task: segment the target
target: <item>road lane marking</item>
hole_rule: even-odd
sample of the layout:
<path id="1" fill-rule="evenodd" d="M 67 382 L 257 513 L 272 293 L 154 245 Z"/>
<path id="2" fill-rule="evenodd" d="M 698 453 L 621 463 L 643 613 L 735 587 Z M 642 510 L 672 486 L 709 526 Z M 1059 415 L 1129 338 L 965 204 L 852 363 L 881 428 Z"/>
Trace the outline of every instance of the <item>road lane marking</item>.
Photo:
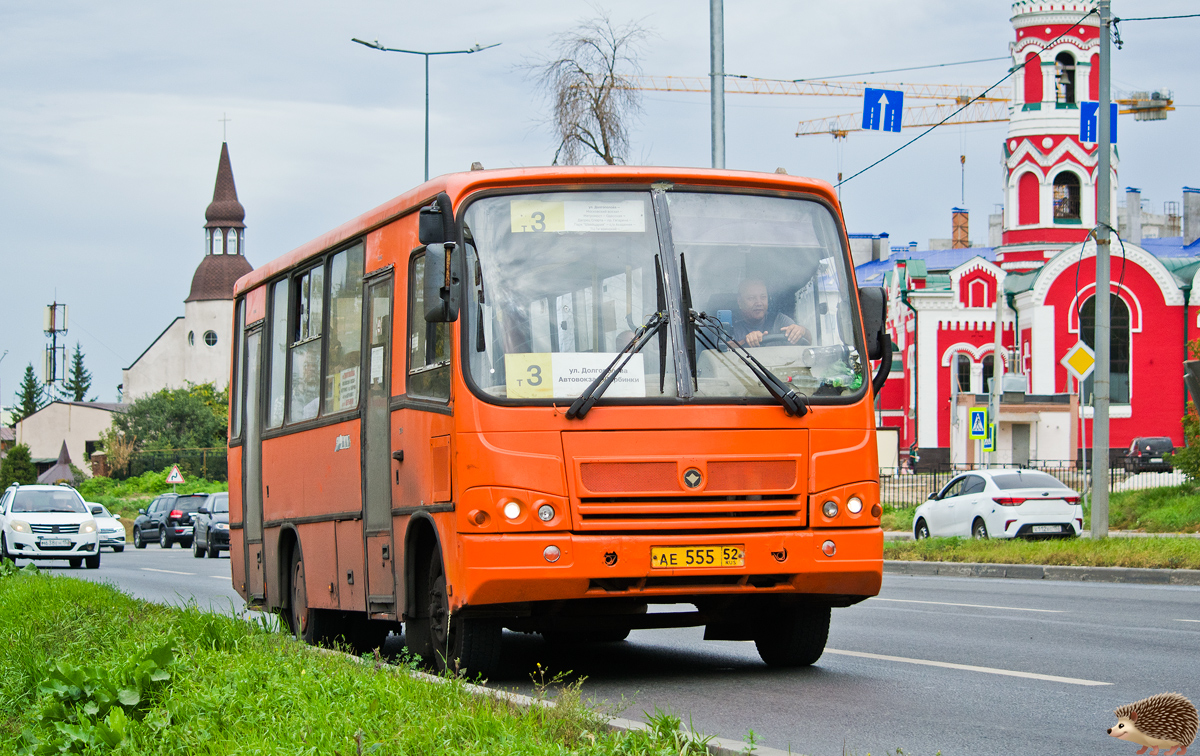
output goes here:
<path id="1" fill-rule="evenodd" d="M 211 578 L 225 580 L 231 580 L 231 576 L 213 575 L 208 576 Z"/>
<path id="2" fill-rule="evenodd" d="M 1064 613 L 1066 610 L 1052 610 L 1003 606 L 981 605 L 961 603 L 898 599 L 875 597 L 871 600 L 880 601 L 941 605 L 966 607 L 975 608 L 1000 609 L 1019 611 L 1039 612 L 1048 613 Z"/>
<path id="3" fill-rule="evenodd" d="M 1178 619 L 1175 621 L 1189 622 L 1196 623 L 1200 623 L 1200 620 L 1192 619 Z"/>
<path id="4" fill-rule="evenodd" d="M 172 574 L 189 576 L 193 576 L 197 573 L 151 568 L 147 568 L 143 567 L 142 570 L 147 571 L 151 571 L 155 572 Z"/>
<path id="5" fill-rule="evenodd" d="M 824 653 L 829 653 L 848 656 L 898 662 L 960 670 L 1065 683 L 1086 686 L 1095 686 L 1112 685 L 1112 683 L 1097 681 L 994 668 L 893 656 L 826 648 Z"/>

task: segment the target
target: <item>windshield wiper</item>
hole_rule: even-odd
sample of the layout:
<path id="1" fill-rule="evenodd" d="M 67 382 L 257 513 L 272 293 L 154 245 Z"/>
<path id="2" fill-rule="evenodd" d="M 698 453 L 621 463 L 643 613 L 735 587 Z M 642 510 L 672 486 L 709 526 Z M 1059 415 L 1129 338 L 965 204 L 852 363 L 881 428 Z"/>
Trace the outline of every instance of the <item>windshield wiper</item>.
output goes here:
<path id="1" fill-rule="evenodd" d="M 662 330 L 668 321 L 667 313 L 660 311 L 651 315 L 644 324 L 635 333 L 633 338 L 616 357 L 572 403 L 565 414 L 568 419 L 583 418 L 622 371 L 631 358 L 647 344 L 655 334 Z"/>
<path id="2" fill-rule="evenodd" d="M 704 327 L 712 328 L 728 344 L 728 350 L 742 360 L 759 381 L 765 386 L 770 394 L 782 405 L 789 416 L 802 417 L 809 411 L 807 398 L 796 393 L 792 388 L 777 377 L 739 343 L 733 337 L 724 327 L 721 321 L 704 313 L 689 310 L 690 320 L 702 327 L 695 329 L 696 336 L 710 348 L 719 351 L 717 343 L 704 331 Z"/>

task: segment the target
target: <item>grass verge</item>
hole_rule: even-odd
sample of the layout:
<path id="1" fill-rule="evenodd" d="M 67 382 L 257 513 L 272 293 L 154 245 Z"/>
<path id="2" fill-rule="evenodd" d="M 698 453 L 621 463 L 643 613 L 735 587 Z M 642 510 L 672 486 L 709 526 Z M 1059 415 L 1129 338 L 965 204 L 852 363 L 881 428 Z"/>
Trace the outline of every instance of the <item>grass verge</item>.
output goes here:
<path id="1" fill-rule="evenodd" d="M 139 509 L 144 507 L 157 495 L 172 491 L 172 485 L 165 482 L 170 471 L 168 467 L 158 472 L 151 471 L 125 480 L 119 480 L 98 476 L 86 479 L 78 488 L 80 495 L 87 501 L 103 504 L 110 512 L 130 521 L 137 517 Z M 186 483 L 174 487 L 175 491 L 181 494 L 218 492 L 228 490 L 227 482 L 193 478 Z"/>
<path id="2" fill-rule="evenodd" d="M 1110 538 L 1099 541 L 1084 538 L 1033 541 L 990 539 L 933 538 L 920 541 L 884 541 L 884 559 L 899 560 L 1023 564 L 1200 569 L 1200 539 L 1186 538 Z"/>
<path id="3" fill-rule="evenodd" d="M 0 701 L 0 752 L 24 754 L 95 753 L 134 754 L 564 754 L 703 754 L 702 742 L 671 729 L 679 720 L 659 714 L 648 731 L 626 734 L 604 732 L 600 716 L 580 700 L 578 684 L 559 690 L 559 706 L 521 709 L 503 701 L 472 695 L 456 680 L 441 685 L 413 678 L 401 668 L 365 663 L 336 654 L 322 654 L 251 621 L 138 601 L 107 586 L 0 564 Z"/>

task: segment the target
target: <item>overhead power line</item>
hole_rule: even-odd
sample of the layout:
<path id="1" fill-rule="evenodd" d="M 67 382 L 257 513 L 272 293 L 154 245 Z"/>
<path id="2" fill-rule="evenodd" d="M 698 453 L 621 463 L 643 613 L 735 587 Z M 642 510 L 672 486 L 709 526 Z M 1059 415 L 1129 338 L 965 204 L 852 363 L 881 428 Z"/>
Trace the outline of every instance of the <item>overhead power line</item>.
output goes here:
<path id="1" fill-rule="evenodd" d="M 1009 56 L 998 57 L 965 61 L 898 68 L 846 74 L 795 79 L 791 80 L 796 83 L 817 80 L 822 80 L 881 74 L 899 72 L 930 69 L 1004 60 L 1009 60 Z"/>

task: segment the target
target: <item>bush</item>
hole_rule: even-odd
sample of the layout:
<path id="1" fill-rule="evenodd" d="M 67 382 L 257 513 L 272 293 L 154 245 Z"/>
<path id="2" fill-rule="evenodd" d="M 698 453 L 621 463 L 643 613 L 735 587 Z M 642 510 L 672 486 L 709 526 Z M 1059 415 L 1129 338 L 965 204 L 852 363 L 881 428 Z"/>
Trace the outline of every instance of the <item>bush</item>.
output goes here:
<path id="1" fill-rule="evenodd" d="M 36 483 L 37 475 L 36 468 L 32 462 L 28 445 L 18 444 L 11 448 L 4 459 L 0 464 L 0 491 L 14 483 L 27 485 Z"/>

